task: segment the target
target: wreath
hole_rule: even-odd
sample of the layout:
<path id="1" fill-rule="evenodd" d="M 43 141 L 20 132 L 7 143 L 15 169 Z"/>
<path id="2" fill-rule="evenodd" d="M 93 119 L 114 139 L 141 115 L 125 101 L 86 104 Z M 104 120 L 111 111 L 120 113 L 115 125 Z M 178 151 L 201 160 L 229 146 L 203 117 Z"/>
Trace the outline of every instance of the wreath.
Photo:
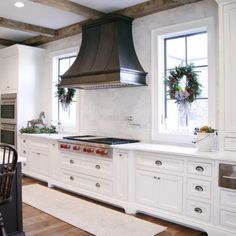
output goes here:
<path id="1" fill-rule="evenodd" d="M 169 90 L 167 90 L 167 92 L 171 99 L 177 100 L 176 101 L 176 103 L 193 103 L 196 99 L 201 93 L 201 89 L 202 85 L 198 82 L 198 75 L 194 70 L 194 64 L 190 64 L 186 66 L 181 66 L 181 65 L 170 71 L 170 75 L 168 77 L 165 81 L 165 84 L 168 86 Z M 184 90 L 181 86 L 181 81 L 183 84 L 182 80 L 185 76 L 186 80 Z"/>
<path id="2" fill-rule="evenodd" d="M 75 96 L 76 90 L 72 88 L 65 88 L 61 87 L 61 81 L 59 81 L 57 85 L 56 83 L 57 90 L 56 92 L 56 96 L 57 96 L 60 103 L 65 106 L 69 106 L 73 100 L 74 96 Z"/>

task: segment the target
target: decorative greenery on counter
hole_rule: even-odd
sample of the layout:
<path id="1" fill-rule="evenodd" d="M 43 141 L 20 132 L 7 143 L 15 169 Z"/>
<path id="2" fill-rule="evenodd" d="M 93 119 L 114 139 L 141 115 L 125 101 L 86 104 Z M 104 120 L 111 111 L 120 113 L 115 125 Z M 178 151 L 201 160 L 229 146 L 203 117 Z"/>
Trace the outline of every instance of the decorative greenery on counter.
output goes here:
<path id="1" fill-rule="evenodd" d="M 194 132 L 195 134 L 200 133 L 216 133 L 217 135 L 217 129 L 215 129 L 209 126 L 206 125 L 200 128 L 195 128 Z"/>
<path id="2" fill-rule="evenodd" d="M 44 126 L 46 127 L 41 127 L 41 128 L 36 126 L 34 127 L 29 127 L 23 128 L 18 131 L 21 133 L 37 134 L 43 134 L 43 133 L 47 134 L 58 133 L 56 130 L 56 126 L 51 125 L 50 127 Z"/>

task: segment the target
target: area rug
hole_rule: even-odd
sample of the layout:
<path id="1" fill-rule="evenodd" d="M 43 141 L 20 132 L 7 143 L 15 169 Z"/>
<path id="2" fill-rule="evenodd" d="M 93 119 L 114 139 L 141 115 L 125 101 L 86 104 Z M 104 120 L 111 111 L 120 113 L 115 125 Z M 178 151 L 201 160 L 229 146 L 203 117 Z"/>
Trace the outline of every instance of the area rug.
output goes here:
<path id="1" fill-rule="evenodd" d="M 165 230 L 167 228 L 128 215 L 84 200 L 77 198 L 50 188 L 45 187 L 38 184 L 33 184 L 31 185 L 23 186 L 23 202 L 34 207 L 76 227 L 98 236 L 153 236 Z"/>

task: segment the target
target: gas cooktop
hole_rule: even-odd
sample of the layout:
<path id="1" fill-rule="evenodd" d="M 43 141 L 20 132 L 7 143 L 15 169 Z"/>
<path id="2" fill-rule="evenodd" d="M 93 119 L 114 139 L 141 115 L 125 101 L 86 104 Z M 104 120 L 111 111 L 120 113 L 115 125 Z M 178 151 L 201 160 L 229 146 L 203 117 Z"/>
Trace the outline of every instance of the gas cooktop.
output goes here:
<path id="1" fill-rule="evenodd" d="M 104 137 L 88 135 L 85 135 L 81 136 L 67 136 L 62 138 L 65 139 L 75 141 L 79 141 L 91 143 L 101 144 L 112 145 L 125 144 L 130 143 L 139 142 L 139 140 L 127 139 L 116 138 L 110 137 Z"/>

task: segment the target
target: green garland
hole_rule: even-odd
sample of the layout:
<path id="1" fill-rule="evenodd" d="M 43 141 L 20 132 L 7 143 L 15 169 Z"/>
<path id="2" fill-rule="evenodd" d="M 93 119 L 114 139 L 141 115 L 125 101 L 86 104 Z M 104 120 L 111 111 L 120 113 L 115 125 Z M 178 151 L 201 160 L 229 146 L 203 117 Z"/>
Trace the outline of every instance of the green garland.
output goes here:
<path id="1" fill-rule="evenodd" d="M 70 105 L 73 100 L 74 96 L 75 96 L 76 90 L 72 88 L 62 88 L 61 85 L 61 81 L 59 81 L 59 82 L 56 86 L 57 88 L 56 95 L 58 98 L 60 103 L 64 104 L 65 105 Z"/>
<path id="2" fill-rule="evenodd" d="M 170 71 L 170 75 L 168 77 L 165 81 L 165 84 L 168 86 L 169 90 L 167 90 L 167 92 L 171 99 L 175 99 L 177 103 L 184 102 L 193 103 L 196 99 L 201 93 L 201 89 L 202 85 L 198 82 L 198 75 L 194 70 L 194 64 L 190 64 L 186 66 L 185 67 L 180 65 L 173 70 Z M 183 89 L 180 85 L 181 79 L 182 81 L 183 77 L 186 77 L 186 85 Z"/>

